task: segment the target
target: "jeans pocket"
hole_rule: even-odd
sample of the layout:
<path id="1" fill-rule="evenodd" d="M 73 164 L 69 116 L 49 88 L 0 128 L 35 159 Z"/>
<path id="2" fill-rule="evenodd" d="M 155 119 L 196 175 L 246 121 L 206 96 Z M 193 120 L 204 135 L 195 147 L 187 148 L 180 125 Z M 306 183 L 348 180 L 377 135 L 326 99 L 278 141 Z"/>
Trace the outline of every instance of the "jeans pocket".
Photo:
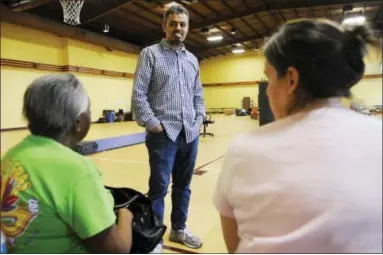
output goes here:
<path id="1" fill-rule="evenodd" d="M 163 131 L 159 132 L 150 132 L 149 130 L 149 134 L 155 136 L 163 136 L 165 133 L 164 129 Z"/>
<path id="2" fill-rule="evenodd" d="M 164 141 L 165 137 L 166 139 L 166 135 L 165 131 L 159 132 L 151 132 L 149 131 L 147 135 L 150 140 L 157 141 L 157 142 Z"/>

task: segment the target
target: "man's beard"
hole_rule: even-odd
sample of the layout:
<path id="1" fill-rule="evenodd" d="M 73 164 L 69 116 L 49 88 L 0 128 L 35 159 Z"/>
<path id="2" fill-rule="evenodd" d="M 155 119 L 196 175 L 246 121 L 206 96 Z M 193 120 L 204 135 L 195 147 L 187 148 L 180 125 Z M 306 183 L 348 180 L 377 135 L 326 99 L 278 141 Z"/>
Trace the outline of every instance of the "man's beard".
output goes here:
<path id="1" fill-rule="evenodd" d="M 176 38 L 172 37 L 174 38 L 168 42 L 173 46 L 171 47 L 175 47 L 178 48 L 183 46 L 183 42 L 181 38 Z"/>
<path id="2" fill-rule="evenodd" d="M 182 44 L 182 40 L 180 39 L 174 39 L 169 42 L 173 45 L 181 45 Z"/>

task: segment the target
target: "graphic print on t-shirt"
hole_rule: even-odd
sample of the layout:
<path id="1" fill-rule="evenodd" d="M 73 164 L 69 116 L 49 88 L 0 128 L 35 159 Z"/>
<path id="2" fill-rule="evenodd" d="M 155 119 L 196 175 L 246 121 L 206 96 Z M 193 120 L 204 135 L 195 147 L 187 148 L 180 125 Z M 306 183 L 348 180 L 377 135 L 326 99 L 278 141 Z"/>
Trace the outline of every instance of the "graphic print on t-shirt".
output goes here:
<path id="1" fill-rule="evenodd" d="M 9 245 L 13 246 L 16 239 L 24 234 L 30 224 L 38 215 L 38 208 L 39 210 L 38 200 L 30 198 L 25 202 L 20 199 L 20 195 L 19 193 L 27 191 L 32 187 L 29 177 L 20 163 L 8 159 L 1 163 L 1 228 L 7 237 L 7 241 Z"/>

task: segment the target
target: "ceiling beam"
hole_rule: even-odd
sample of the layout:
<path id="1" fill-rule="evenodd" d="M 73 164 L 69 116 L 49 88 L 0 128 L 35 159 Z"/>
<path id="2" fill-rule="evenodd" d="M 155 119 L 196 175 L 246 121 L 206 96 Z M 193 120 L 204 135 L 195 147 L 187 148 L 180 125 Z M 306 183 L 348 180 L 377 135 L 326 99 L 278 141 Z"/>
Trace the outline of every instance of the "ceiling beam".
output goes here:
<path id="1" fill-rule="evenodd" d="M 136 45 L 140 45 L 140 46 L 145 42 L 144 39 L 145 37 L 143 36 L 141 31 L 133 30 L 126 30 L 131 28 L 127 27 L 116 27 L 111 23 L 109 23 L 112 31 L 112 35 L 106 34 L 104 34 L 104 35 L 113 37 L 123 41 L 129 42 Z M 99 20 L 91 23 L 86 24 L 80 27 L 83 29 L 96 32 L 96 33 L 100 31 L 104 27 L 105 21 L 104 23 L 102 19 Z"/>
<path id="2" fill-rule="evenodd" d="M 383 19 L 383 10 L 382 12 L 383 8 L 383 3 L 379 8 L 379 9 L 374 19 L 375 22 L 382 21 Z"/>
<path id="3" fill-rule="evenodd" d="M 120 1 L 102 1 L 103 5 L 97 8 L 86 8 L 87 12 L 85 12 L 85 7 L 82 14 L 82 23 L 85 24 L 96 20 L 109 14 L 126 6 L 132 2 L 134 0 L 122 0 Z M 95 9 L 96 11 L 93 10 Z"/>
<path id="4" fill-rule="evenodd" d="M 273 11 L 268 11 L 269 16 L 274 20 L 274 23 L 273 27 L 276 27 L 278 25 L 278 21 L 275 16 L 274 17 Z M 279 10 L 276 11 L 279 12 Z"/>
<path id="5" fill-rule="evenodd" d="M 22 2 L 21 3 L 11 6 L 12 11 L 21 12 L 35 8 L 39 6 L 44 5 L 50 2 L 53 2 L 54 0 L 34 0 L 30 1 Z"/>
<path id="6" fill-rule="evenodd" d="M 231 21 L 227 21 L 228 24 L 233 28 L 235 28 L 243 37 L 245 34 L 240 29 L 235 27 L 233 23 Z M 223 30 L 226 34 L 230 36 L 231 38 L 236 39 L 236 37 L 235 37 L 230 33 L 226 32 L 228 31 Z M 246 45 L 248 44 L 242 43 L 241 43 L 243 46 L 249 49 L 251 49 L 251 46 Z M 218 26 L 216 27 L 222 31 Z"/>
<path id="7" fill-rule="evenodd" d="M 332 13 L 329 7 L 327 6 L 325 6 L 326 11 L 327 15 L 327 17 L 331 19 L 332 17 Z"/>
<path id="8" fill-rule="evenodd" d="M 296 10 L 297 9 L 293 9 L 293 14 L 294 12 L 295 19 L 299 19 L 299 16 Z M 326 9 L 328 13 L 327 5 L 326 8 Z"/>
<path id="9" fill-rule="evenodd" d="M 234 11 L 232 7 L 225 1 L 227 0 L 220 0 L 221 3 L 232 13 L 234 13 Z"/>
<path id="10" fill-rule="evenodd" d="M 228 32 L 218 25 L 215 25 L 215 27 L 223 33 L 227 35 L 225 36 L 231 37 L 233 40 L 238 39 L 230 33 Z M 250 47 L 245 44 L 243 43 L 239 43 L 241 44 L 245 47 Z"/>
<path id="11" fill-rule="evenodd" d="M 250 8 L 248 4 L 245 0 L 242 0 L 242 3 L 246 8 Z"/>
<path id="12" fill-rule="evenodd" d="M 267 26 L 266 25 L 258 16 L 259 15 L 255 14 L 253 16 L 257 21 L 257 22 L 261 24 L 265 30 L 269 30 L 270 28 Z"/>
<path id="13" fill-rule="evenodd" d="M 153 0 L 153 4 L 154 2 L 158 7 L 163 8 L 164 8 L 164 4 L 158 0 Z"/>
<path id="14" fill-rule="evenodd" d="M 163 15 L 160 14 L 154 11 L 143 4 L 139 2 L 136 1 L 132 3 L 133 5 L 134 6 L 151 14 L 158 17 L 161 21 L 160 21 L 162 24 L 163 20 Z"/>
<path id="15" fill-rule="evenodd" d="M 240 21 L 246 25 L 247 27 L 251 29 L 254 34 L 259 35 L 258 31 L 256 31 L 254 27 L 247 22 L 244 18 L 240 18 Z"/>
<path id="16" fill-rule="evenodd" d="M 215 16 L 218 17 L 219 17 L 220 14 L 219 13 L 216 9 L 212 8 L 210 4 L 208 3 L 210 2 L 202 2 L 204 1 L 200 2 L 201 4 L 211 12 L 214 13 Z"/>
<path id="17" fill-rule="evenodd" d="M 159 23 L 152 20 L 146 16 L 144 15 L 139 14 L 130 10 L 124 9 L 123 10 L 119 10 L 120 13 L 124 15 L 131 16 L 133 16 L 139 19 L 140 20 L 144 21 L 146 23 L 142 23 L 142 26 L 144 26 L 148 28 L 161 30 L 161 22 Z M 150 27 L 151 26 L 146 24 L 150 24 L 154 26 L 154 28 Z"/>
<path id="18" fill-rule="evenodd" d="M 175 2 L 187 9 L 190 13 L 190 11 L 193 13 L 198 16 L 203 20 L 207 19 L 206 18 L 206 16 L 202 13 L 194 8 L 193 6 L 189 6 L 185 4 L 180 0 L 175 0 Z"/>
<path id="19" fill-rule="evenodd" d="M 229 15 L 222 15 L 218 17 L 206 21 L 195 23 L 190 23 L 190 29 L 198 29 L 216 24 L 224 21 L 236 19 L 242 17 L 251 15 L 265 11 L 272 11 L 284 9 L 291 9 L 298 8 L 311 7 L 331 5 L 336 5 L 350 3 L 354 4 L 366 2 L 362 0 L 332 0 L 312 1 L 303 3 L 301 2 L 294 2 L 290 1 L 286 1 L 278 3 L 272 3 L 259 6 L 252 8 L 248 8 L 242 11 L 237 11 Z M 370 2 L 380 2 L 378 1 L 367 1 Z"/>
<path id="20" fill-rule="evenodd" d="M 281 11 L 278 11 L 278 15 L 280 16 L 284 23 L 285 21 L 286 23 L 286 19 Z"/>
<path id="21" fill-rule="evenodd" d="M 224 47 L 230 45 L 240 43 L 244 43 L 248 41 L 252 41 L 258 39 L 262 39 L 266 34 L 259 34 L 257 35 L 247 36 L 239 38 L 232 40 L 227 40 L 212 44 L 198 49 L 198 48 L 191 49 L 195 54 L 199 56 L 202 56 L 207 53 L 206 52 L 207 50 Z"/>
<path id="22" fill-rule="evenodd" d="M 313 11 L 311 7 L 308 7 L 308 11 L 309 11 L 310 18 L 314 18 Z"/>
<path id="23" fill-rule="evenodd" d="M 139 20 L 126 20 L 126 14 L 124 13 L 120 10 L 119 10 L 115 12 L 113 16 L 110 20 L 110 22 L 114 20 L 118 22 L 113 25 L 117 27 L 121 25 L 130 29 L 132 28 L 133 26 L 135 31 L 140 31 L 141 36 L 152 39 L 161 38 L 163 35 L 159 29 L 153 28 L 144 23 Z"/>
<path id="24" fill-rule="evenodd" d="M 42 31 L 54 34 L 62 37 L 74 39 L 85 42 L 105 47 L 111 49 L 118 50 L 130 53 L 139 53 L 141 49 L 139 46 L 132 44 L 96 33 L 75 27 L 70 26 L 45 18 L 40 17 L 26 12 L 15 12 L 0 3 L 0 14 L 2 21 L 8 22 L 14 24 L 32 28 Z"/>

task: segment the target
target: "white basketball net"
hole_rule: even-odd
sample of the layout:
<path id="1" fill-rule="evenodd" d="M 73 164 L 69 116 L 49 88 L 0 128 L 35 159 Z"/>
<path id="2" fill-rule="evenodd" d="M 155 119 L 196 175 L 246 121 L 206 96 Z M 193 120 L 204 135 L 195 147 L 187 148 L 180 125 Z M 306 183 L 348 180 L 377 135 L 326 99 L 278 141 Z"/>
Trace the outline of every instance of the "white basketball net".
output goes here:
<path id="1" fill-rule="evenodd" d="M 83 6 L 84 0 L 60 0 L 61 5 L 62 5 L 64 17 L 64 22 L 71 25 L 75 26 L 81 24 L 80 19 L 80 14 L 82 6 Z"/>

